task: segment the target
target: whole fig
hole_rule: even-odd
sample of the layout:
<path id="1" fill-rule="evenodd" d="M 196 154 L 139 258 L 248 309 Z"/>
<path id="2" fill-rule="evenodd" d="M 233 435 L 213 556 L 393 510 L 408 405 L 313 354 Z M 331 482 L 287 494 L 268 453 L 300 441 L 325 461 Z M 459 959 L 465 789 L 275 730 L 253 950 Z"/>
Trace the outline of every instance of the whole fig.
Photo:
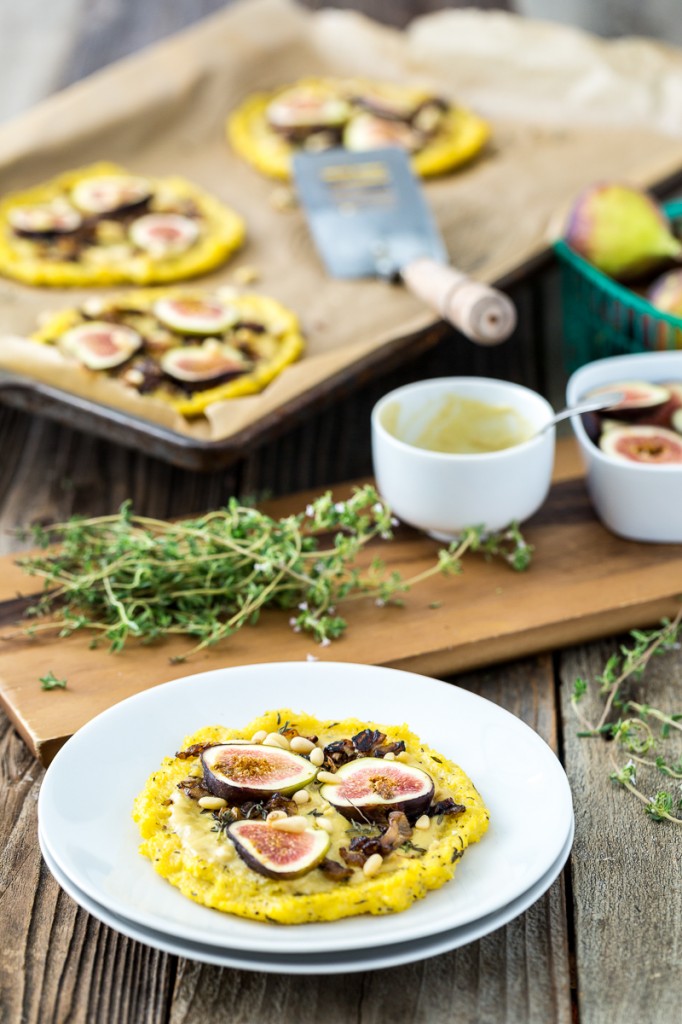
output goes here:
<path id="1" fill-rule="evenodd" d="M 643 192 L 631 187 L 619 184 L 597 184 L 584 191 L 577 199 L 570 214 L 566 234 L 567 243 L 594 266 L 609 276 L 622 281 L 636 278 L 682 255 L 682 244 L 673 234 L 667 217 L 653 199 Z"/>
<path id="2" fill-rule="evenodd" d="M 665 273 L 654 281 L 647 293 L 647 297 L 651 304 L 661 311 L 675 316 L 682 317 L 682 268 Z"/>

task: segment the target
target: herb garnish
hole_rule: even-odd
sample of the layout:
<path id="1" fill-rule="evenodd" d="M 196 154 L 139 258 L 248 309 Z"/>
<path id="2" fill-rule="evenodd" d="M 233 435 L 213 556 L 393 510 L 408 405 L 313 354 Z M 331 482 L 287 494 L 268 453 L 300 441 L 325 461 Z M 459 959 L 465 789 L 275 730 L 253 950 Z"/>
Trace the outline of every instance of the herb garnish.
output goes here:
<path id="1" fill-rule="evenodd" d="M 380 605 L 400 603 L 399 595 L 435 573 L 456 574 L 461 571 L 460 557 L 467 551 L 478 551 L 487 557 L 498 556 L 520 571 L 528 566 L 531 550 L 515 526 L 488 536 L 479 528 L 466 529 L 457 541 L 439 551 L 436 564 L 406 581 L 375 558 L 364 572 L 355 565 L 360 551 L 373 539 L 391 540 L 395 519 L 370 485 L 355 489 L 350 499 L 335 502 L 330 493 L 320 496 L 301 513 L 277 520 L 232 498 L 226 507 L 196 519 L 173 523 L 136 515 L 128 502 L 114 515 L 86 519 L 74 518 L 47 528 L 37 524 L 23 534 L 50 552 L 21 559 L 18 563 L 30 574 L 44 578 L 45 592 L 28 614 L 50 620 L 29 626 L 29 636 L 41 630 L 57 630 L 60 637 L 85 628 L 109 642 L 111 651 L 119 652 L 131 637 L 147 643 L 172 635 L 183 635 L 196 640 L 195 646 L 178 660 L 225 639 L 246 624 L 255 624 L 264 607 L 292 610 L 290 624 L 295 632 L 309 633 L 324 646 L 342 634 L 347 623 L 335 610 L 339 603 L 370 596 Z"/>
<path id="2" fill-rule="evenodd" d="M 51 669 L 45 676 L 39 678 L 42 690 L 49 691 L 57 689 L 65 689 L 67 686 L 67 679 L 58 679 Z"/>
<path id="3" fill-rule="evenodd" d="M 578 707 L 580 701 L 589 692 L 590 684 L 581 677 L 575 679 L 571 703 L 583 727 L 578 737 L 601 737 L 610 740 L 609 753 L 612 769 L 609 778 L 629 792 L 645 805 L 644 810 L 654 820 L 682 825 L 682 799 L 676 798 L 667 790 L 659 790 L 652 796 L 646 796 L 637 780 L 640 769 L 658 783 L 658 774 L 670 779 L 682 779 L 682 755 L 672 762 L 662 755 L 643 756 L 655 752 L 663 742 L 682 731 L 682 714 L 671 714 L 635 700 L 626 691 L 626 684 L 640 680 L 651 659 L 678 647 L 682 629 L 682 609 L 672 621 L 664 619 L 660 628 L 646 631 L 633 629 L 629 634 L 635 642 L 630 646 L 621 645 L 619 651 L 609 657 L 602 673 L 596 679 L 604 704 L 601 716 L 596 723 L 589 722 Z M 627 761 L 620 764 L 613 750 L 623 750 L 627 755 Z M 652 720 L 658 728 L 657 736 L 652 727 Z M 618 716 L 614 720 L 611 716 L 615 711 Z"/>

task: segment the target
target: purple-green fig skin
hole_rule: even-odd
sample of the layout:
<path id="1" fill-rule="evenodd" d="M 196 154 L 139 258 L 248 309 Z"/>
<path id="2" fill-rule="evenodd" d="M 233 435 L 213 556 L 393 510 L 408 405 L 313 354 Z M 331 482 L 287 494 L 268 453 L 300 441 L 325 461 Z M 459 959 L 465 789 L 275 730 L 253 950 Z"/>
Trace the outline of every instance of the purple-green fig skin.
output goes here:
<path id="1" fill-rule="evenodd" d="M 601 271 L 618 280 L 635 279 L 679 256 L 682 247 L 673 237 L 669 219 L 653 199 L 639 190 L 617 183 L 601 183 L 587 188 L 579 195 L 570 212 L 564 238 L 571 248 Z M 614 209 L 614 199 L 621 205 Z"/>
<path id="2" fill-rule="evenodd" d="M 406 795 L 404 799 L 396 801 L 387 801 L 380 803 L 364 803 L 362 797 L 358 797 L 349 805 L 337 804 L 334 799 L 335 786 L 326 786 L 323 794 L 341 815 L 350 820 L 363 820 L 380 821 L 384 820 L 388 811 L 402 811 L 411 823 L 415 821 L 428 810 L 434 795 L 434 782 L 425 772 L 420 772 L 429 783 L 425 790 L 412 796 Z M 363 759 L 347 764 L 346 769 L 350 768 L 354 765 L 358 766 L 358 771 L 364 768 Z M 342 796 L 343 784 L 342 782 L 338 789 Z M 397 762 L 390 762 L 392 768 Z M 345 799 L 351 799 L 345 795 Z"/>
<path id="3" fill-rule="evenodd" d="M 647 298 L 652 305 L 661 311 L 675 316 L 682 317 L 682 270 L 677 268 L 662 275 L 653 282 L 647 294 Z"/>

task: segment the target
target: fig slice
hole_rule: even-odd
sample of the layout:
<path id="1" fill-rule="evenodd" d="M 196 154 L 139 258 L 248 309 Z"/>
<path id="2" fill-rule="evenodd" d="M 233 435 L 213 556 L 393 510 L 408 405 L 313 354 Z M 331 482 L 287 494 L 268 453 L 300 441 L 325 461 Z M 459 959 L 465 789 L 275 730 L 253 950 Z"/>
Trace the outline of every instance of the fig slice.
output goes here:
<path id="1" fill-rule="evenodd" d="M 682 408 L 678 408 L 672 413 L 671 422 L 671 426 L 674 431 L 679 434 L 682 434 Z"/>
<path id="2" fill-rule="evenodd" d="M 129 229 L 130 240 L 139 248 L 156 257 L 175 255 L 185 251 L 193 245 L 199 236 L 199 227 L 196 221 L 188 217 L 172 213 L 154 213 L 145 215 L 134 220 Z"/>
<path id="3" fill-rule="evenodd" d="M 56 199 L 51 202 L 29 206 L 17 207 L 9 211 L 8 218 L 10 225 L 17 234 L 26 235 L 33 235 L 70 234 L 77 230 L 82 225 L 82 218 L 80 214 L 70 203 L 63 199 Z"/>
<path id="4" fill-rule="evenodd" d="M 434 793 L 434 785 L 430 776 L 420 768 L 394 761 L 368 757 L 348 762 L 339 768 L 335 776 L 335 782 L 323 784 L 320 794 L 345 817 L 354 820 L 383 820 L 389 811 L 402 811 L 412 823 L 428 809 Z"/>
<path id="5" fill-rule="evenodd" d="M 312 782 L 316 776 L 318 769 L 305 758 L 282 748 L 241 742 L 215 745 L 203 752 L 201 756 L 205 785 L 213 795 L 221 797 L 233 804 L 240 804 L 250 800 L 266 798 L 277 792 L 287 797 Z"/>
<path id="6" fill-rule="evenodd" d="M 351 107 L 345 99 L 311 86 L 296 86 L 282 92 L 270 102 L 267 108 L 266 117 L 271 127 L 280 131 L 310 130 L 339 127 L 347 121 L 351 114 Z"/>
<path id="7" fill-rule="evenodd" d="M 309 827 L 299 832 L 280 831 L 267 822 L 245 819 L 232 823 L 226 832 L 234 844 L 237 853 L 247 866 L 262 875 L 276 879 L 293 879 L 308 873 L 322 862 L 330 847 L 331 837 L 325 830 Z"/>
<path id="8" fill-rule="evenodd" d="M 164 352 L 160 360 L 162 371 L 175 380 L 188 385 L 201 386 L 249 371 L 252 364 L 239 350 L 214 338 L 210 338 L 200 345 L 177 346 Z"/>
<path id="9" fill-rule="evenodd" d="M 369 113 L 360 113 L 353 117 L 344 130 L 343 143 L 346 149 L 353 151 L 363 151 L 385 147 L 398 147 L 410 152 L 417 150 L 423 141 L 419 133 L 407 124 L 400 121 L 390 121 L 373 115 Z"/>
<path id="10" fill-rule="evenodd" d="M 146 179 L 129 175 L 107 175 L 98 177 L 88 178 L 78 182 L 71 191 L 71 199 L 75 206 L 86 214 L 97 215 L 114 212 L 136 206 L 151 197 L 152 191 L 150 184 Z"/>
<path id="11" fill-rule="evenodd" d="M 616 405 L 610 406 L 608 410 L 608 416 L 625 415 L 631 413 L 637 413 L 662 405 L 670 400 L 671 394 L 667 387 L 643 381 L 619 381 L 590 390 L 585 398 L 598 397 L 601 393 L 612 392 L 619 392 L 623 393 L 623 399 Z"/>
<path id="12" fill-rule="evenodd" d="M 88 368 L 94 370 L 105 370 L 114 368 L 124 363 L 142 346 L 143 340 L 139 333 L 128 327 L 95 320 L 74 327 L 64 333 L 59 340 L 59 345 L 62 350 L 71 355 Z"/>
<path id="13" fill-rule="evenodd" d="M 195 335 L 209 335 L 223 332 L 239 321 L 239 311 L 215 299 L 192 297 L 179 297 L 159 299 L 153 307 L 156 317 L 167 327 L 180 333 Z"/>
<path id="14" fill-rule="evenodd" d="M 682 437 L 672 430 L 648 425 L 623 425 L 605 432 L 600 439 L 600 448 L 605 454 L 623 460 L 650 465 L 682 464 Z"/>

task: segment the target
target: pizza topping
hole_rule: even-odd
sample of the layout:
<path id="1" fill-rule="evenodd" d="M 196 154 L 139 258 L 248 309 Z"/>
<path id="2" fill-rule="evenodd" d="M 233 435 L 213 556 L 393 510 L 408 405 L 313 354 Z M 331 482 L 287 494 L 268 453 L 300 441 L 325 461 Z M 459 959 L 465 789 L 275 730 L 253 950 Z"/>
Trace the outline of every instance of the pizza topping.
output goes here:
<path id="1" fill-rule="evenodd" d="M 37 235 L 56 235 L 69 234 L 78 230 L 82 223 L 82 216 L 66 199 L 56 198 L 52 202 L 30 206 L 17 207 L 9 211 L 8 218 L 11 227 L 17 234 L 26 236 Z"/>
<path id="2" fill-rule="evenodd" d="M 103 321 L 90 321 L 72 328 L 62 335 L 59 341 L 60 347 L 88 368 L 94 370 L 104 370 L 116 367 L 127 361 L 142 346 L 142 338 L 137 332 L 127 327 L 113 324 Z"/>
<path id="3" fill-rule="evenodd" d="M 344 99 L 311 86 L 294 86 L 282 92 L 268 105 L 266 114 L 268 122 L 273 129 L 287 134 L 301 132 L 305 135 L 311 131 L 342 126 L 350 117 L 352 110 L 348 102 Z"/>
<path id="4" fill-rule="evenodd" d="M 317 769 L 305 758 L 281 748 L 265 746 L 258 744 L 235 744 L 228 743 L 217 745 L 203 752 L 201 758 L 206 786 L 213 795 L 221 797 L 237 805 L 246 801 L 280 794 L 288 796 L 307 785 L 316 777 Z"/>
<path id="5" fill-rule="evenodd" d="M 133 221 L 129 232 L 131 241 L 139 248 L 156 257 L 171 256 L 184 252 L 194 244 L 199 237 L 200 229 L 196 221 L 182 215 L 169 213 L 157 213 L 145 215 Z"/>
<path id="6" fill-rule="evenodd" d="M 126 175 L 110 175 L 83 179 L 77 183 L 71 191 L 71 198 L 76 207 L 87 214 L 101 215 L 135 207 L 149 200 L 152 194 L 150 183 L 144 178 Z"/>
<path id="7" fill-rule="evenodd" d="M 238 821 L 229 826 L 227 834 L 232 841 L 239 856 L 254 871 L 269 878 L 282 879 L 297 878 L 309 872 L 324 860 L 330 846 L 330 836 L 322 830 L 306 827 L 300 831 L 287 831 L 277 827 L 277 823 L 270 823 L 254 821 Z"/>
<path id="8" fill-rule="evenodd" d="M 334 777 L 334 784 L 324 784 L 321 789 L 321 795 L 343 815 L 352 820 L 385 820 L 389 811 L 402 811 L 411 820 L 416 820 L 430 805 L 434 791 L 434 785 L 430 776 L 421 769 L 414 766 L 378 758 L 365 757 L 342 765 Z"/>
<path id="9" fill-rule="evenodd" d="M 344 130 L 343 141 L 345 148 L 352 151 L 362 151 L 387 147 L 398 147 L 410 152 L 414 152 L 419 148 L 423 141 L 422 135 L 408 124 L 401 121 L 384 119 L 368 113 L 361 113 L 352 118 Z"/>
<path id="10" fill-rule="evenodd" d="M 192 297 L 187 296 L 178 298 L 166 298 L 158 300 L 153 307 L 154 313 L 160 322 L 173 330 L 184 334 L 197 335 L 210 335 L 223 332 L 232 327 L 239 321 L 239 312 L 216 299 Z"/>
<path id="11" fill-rule="evenodd" d="M 208 338 L 200 345 L 183 346 L 170 349 L 161 355 L 160 364 L 162 369 L 168 376 L 186 385 L 200 385 L 225 379 L 227 377 L 243 373 L 250 369 L 252 364 L 240 350 L 231 345 L 221 342 L 214 338 Z"/>

